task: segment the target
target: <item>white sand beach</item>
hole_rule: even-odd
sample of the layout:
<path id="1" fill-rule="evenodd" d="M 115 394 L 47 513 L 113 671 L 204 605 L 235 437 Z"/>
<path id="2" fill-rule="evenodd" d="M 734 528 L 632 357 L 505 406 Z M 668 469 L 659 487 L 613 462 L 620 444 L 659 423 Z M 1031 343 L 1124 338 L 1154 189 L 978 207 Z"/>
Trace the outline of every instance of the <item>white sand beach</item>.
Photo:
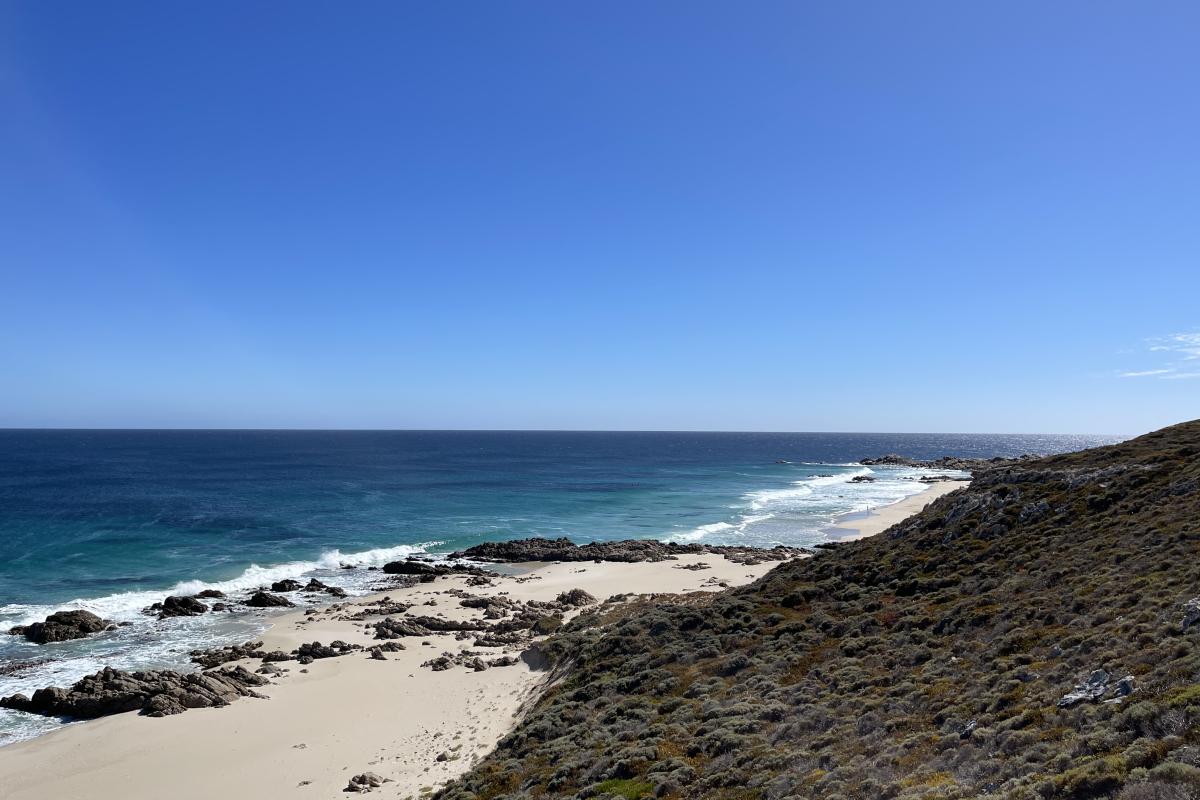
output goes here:
<path id="1" fill-rule="evenodd" d="M 470 648 L 472 643 L 449 634 L 403 640 L 406 650 L 386 654 L 387 661 L 373 660 L 364 652 L 318 660 L 304 668 L 294 661 L 280 664 L 289 671 L 262 690 L 270 699 L 242 699 L 225 708 L 199 709 L 160 719 L 126 713 L 74 725 L 40 738 L 0 749 L 0 786 L 5 800 L 192 799 L 259 797 L 337 798 L 353 775 L 370 771 L 390 781 L 377 791 L 385 797 L 416 797 L 464 771 L 510 730 L 547 675 L 522 663 L 475 672 L 459 665 L 438 673 L 420 664 L 441 654 Z M 493 587 L 470 587 L 471 594 L 507 593 L 514 600 L 552 601 L 562 591 L 581 588 L 601 600 L 618 593 L 673 593 L 716 590 L 753 581 L 779 562 L 745 567 L 714 554 L 654 563 L 566 563 L 527 565 L 528 573 L 496 579 Z M 263 638 L 265 650 L 291 650 L 305 642 L 341 640 L 366 646 L 375 644 L 364 622 L 341 619 L 346 611 L 307 615 L 300 609 L 280 615 Z M 414 604 L 413 612 L 464 620 L 480 611 L 462 608 L 451 590 L 467 590 L 466 576 L 456 575 L 385 593 L 394 600 Z M 924 492 L 834 528 L 835 538 L 859 538 L 879 532 L 964 483 L 937 483 Z M 382 594 L 352 600 L 350 612 L 382 598 Z M 707 569 L 682 569 L 703 562 Z"/>
<path id="2" fill-rule="evenodd" d="M 933 483 L 923 491 L 899 501 L 862 514 L 847 514 L 837 521 L 836 525 L 824 531 L 834 541 L 844 541 L 864 538 L 880 533 L 895 524 L 921 511 L 930 503 L 944 495 L 968 485 L 968 480 Z"/>
<path id="3" fill-rule="evenodd" d="M 471 647 L 450 634 L 403 640 L 407 650 L 386 654 L 387 661 L 372 660 L 365 652 L 318 660 L 304 668 L 294 661 L 280 664 L 291 671 L 262 690 L 270 699 L 242 699 L 225 708 L 199 709 L 160 719 L 126 713 L 74 725 L 40 738 L 0 749 L 0 796 L 6 799 L 121 800 L 243 798 L 339 798 L 352 775 L 371 771 L 391 781 L 376 791 L 384 797 L 413 797 L 464 771 L 508 730 L 545 675 L 522 663 L 475 672 L 459 666 L 438 673 L 419 665 L 441 654 Z M 779 562 L 744 567 L 718 556 L 689 556 L 657 563 L 572 563 L 537 565 L 520 579 L 500 578 L 494 587 L 470 588 L 472 594 L 508 593 L 512 599 L 550 601 L 563 591 L 580 587 L 601 600 L 618 593 L 669 593 L 711 590 L 752 581 Z M 303 642 L 341 640 L 366 645 L 375 644 L 362 623 L 336 619 L 328 612 L 309 617 L 299 610 L 281 615 L 263 638 L 267 649 L 292 650 Z M 394 600 L 417 604 L 412 612 L 461 619 L 480 612 L 462 608 L 448 590 L 466 588 L 465 576 L 446 576 L 434 582 L 387 592 Z M 694 571 L 679 568 L 702 560 L 712 568 Z M 378 595 L 352 601 L 358 607 L 384 596 Z"/>

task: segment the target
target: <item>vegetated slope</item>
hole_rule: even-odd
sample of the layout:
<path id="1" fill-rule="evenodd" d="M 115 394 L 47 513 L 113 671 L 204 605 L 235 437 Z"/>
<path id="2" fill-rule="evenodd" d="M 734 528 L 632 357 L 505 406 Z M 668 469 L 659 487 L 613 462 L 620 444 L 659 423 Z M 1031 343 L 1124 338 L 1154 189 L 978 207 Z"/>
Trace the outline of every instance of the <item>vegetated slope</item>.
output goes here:
<path id="1" fill-rule="evenodd" d="M 717 595 L 608 605 L 572 624 L 546 646 L 562 678 L 493 754 L 437 796 L 446 800 L 555 797 L 802 798 L 1120 797 L 1124 800 L 1200 798 L 1200 622 L 1200 604 L 1186 605 L 1200 593 L 1200 421 L 1179 425 L 1115 446 L 1000 466 L 877 537 L 839 546 L 814 558 L 785 563 L 752 585 Z M 1062 698 L 1090 678 L 1072 706 L 1060 708 Z"/>

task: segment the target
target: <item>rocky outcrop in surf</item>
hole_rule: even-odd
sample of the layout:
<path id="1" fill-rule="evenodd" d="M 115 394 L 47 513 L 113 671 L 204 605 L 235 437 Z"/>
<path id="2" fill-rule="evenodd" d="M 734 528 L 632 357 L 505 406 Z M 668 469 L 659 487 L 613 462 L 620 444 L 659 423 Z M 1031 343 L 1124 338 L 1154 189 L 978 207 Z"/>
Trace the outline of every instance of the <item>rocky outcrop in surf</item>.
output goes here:
<path id="1" fill-rule="evenodd" d="M 14 626 L 9 631 L 9 635 L 20 635 L 37 644 L 44 644 L 83 638 L 92 634 L 104 631 L 114 626 L 109 622 L 90 612 L 82 610 L 72 610 L 53 613 L 41 622 L 36 622 L 26 626 Z"/>

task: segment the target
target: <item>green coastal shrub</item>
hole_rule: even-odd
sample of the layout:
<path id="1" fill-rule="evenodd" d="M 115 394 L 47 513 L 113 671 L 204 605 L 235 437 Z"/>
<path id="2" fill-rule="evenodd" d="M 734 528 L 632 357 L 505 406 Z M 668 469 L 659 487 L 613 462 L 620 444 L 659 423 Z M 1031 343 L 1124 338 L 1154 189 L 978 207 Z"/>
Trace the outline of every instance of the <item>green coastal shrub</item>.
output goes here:
<path id="1" fill-rule="evenodd" d="M 1184 625 L 1189 600 L 1200 596 L 1200 427 L 1197 421 L 1113 446 L 1058 456 L 997 464 L 887 532 L 780 565 L 751 585 L 716 594 L 621 599 L 561 627 L 544 646 L 558 679 L 496 751 L 436 795 L 441 800 L 609 797 L 690 800 L 945 799 L 1200 800 L 1200 620 Z"/>

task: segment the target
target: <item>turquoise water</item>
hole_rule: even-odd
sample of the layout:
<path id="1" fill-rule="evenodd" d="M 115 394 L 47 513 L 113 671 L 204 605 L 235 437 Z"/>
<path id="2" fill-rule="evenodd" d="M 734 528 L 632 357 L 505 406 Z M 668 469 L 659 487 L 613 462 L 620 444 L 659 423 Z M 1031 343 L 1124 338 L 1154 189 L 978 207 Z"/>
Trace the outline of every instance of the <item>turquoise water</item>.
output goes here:
<path id="1" fill-rule="evenodd" d="M 128 667 L 186 666 L 189 649 L 243 639 L 264 627 L 263 613 L 157 621 L 139 611 L 169 593 L 191 593 L 207 587 L 233 591 L 310 573 L 361 594 L 377 576 L 364 568 L 414 553 L 442 554 L 486 540 L 565 535 L 578 541 L 630 537 L 763 545 L 814 545 L 838 514 L 878 507 L 919 491 L 921 470 L 859 467 L 850 462 L 891 451 L 922 458 L 948 454 L 986 456 L 1071 450 L 1111 441 L 1095 437 L 1042 437 L 843 434 L 692 434 L 684 433 L 0 431 L 0 628 L 27 623 L 60 608 L 84 608 L 133 626 L 90 640 L 37 647 L 15 637 L 0 636 L 0 695 L 72 681 L 105 665 Z M 0 711 L 0 743 L 34 735 L 59 723 Z M 861 473 L 877 478 L 869 484 L 848 482 Z"/>

